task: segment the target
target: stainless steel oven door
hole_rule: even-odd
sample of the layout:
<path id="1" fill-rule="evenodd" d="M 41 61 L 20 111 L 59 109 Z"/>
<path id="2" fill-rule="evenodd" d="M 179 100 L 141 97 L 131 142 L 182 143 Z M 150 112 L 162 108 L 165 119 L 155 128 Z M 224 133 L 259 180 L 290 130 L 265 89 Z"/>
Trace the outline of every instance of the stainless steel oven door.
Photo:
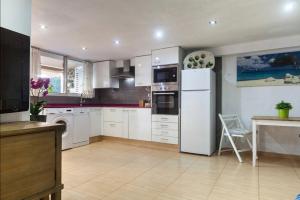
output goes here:
<path id="1" fill-rule="evenodd" d="M 152 67 L 152 85 L 157 86 L 157 85 L 166 84 L 177 84 L 178 82 L 178 66 L 176 65 L 166 65 L 164 66 L 156 66 Z"/>
<path id="2" fill-rule="evenodd" d="M 178 115 L 178 91 L 164 91 L 158 92 L 160 91 L 154 91 L 156 92 L 152 92 L 152 114 L 156 114 L 173 115 Z"/>

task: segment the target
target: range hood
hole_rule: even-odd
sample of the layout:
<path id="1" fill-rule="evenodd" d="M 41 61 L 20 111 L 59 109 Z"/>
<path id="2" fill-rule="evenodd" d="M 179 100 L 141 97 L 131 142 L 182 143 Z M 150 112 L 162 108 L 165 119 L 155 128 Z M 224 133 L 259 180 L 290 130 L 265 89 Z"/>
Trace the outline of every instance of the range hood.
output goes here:
<path id="1" fill-rule="evenodd" d="M 112 79 L 113 78 L 121 79 L 134 78 L 134 70 L 133 66 L 131 69 L 130 65 L 130 61 L 128 60 L 118 60 L 120 61 L 116 61 L 116 68 L 117 66 L 115 74 L 112 75 Z"/>

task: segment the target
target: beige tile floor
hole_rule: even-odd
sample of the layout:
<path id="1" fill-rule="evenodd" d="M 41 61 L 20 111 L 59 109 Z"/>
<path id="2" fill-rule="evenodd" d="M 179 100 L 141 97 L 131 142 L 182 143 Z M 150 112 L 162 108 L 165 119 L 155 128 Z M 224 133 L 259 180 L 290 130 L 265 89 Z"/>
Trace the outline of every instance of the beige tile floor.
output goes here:
<path id="1" fill-rule="evenodd" d="M 141 147 L 109 141 L 103 141 L 63 152 L 63 181 L 65 188 L 63 191 L 63 200 L 163 200 L 267 200 L 294 200 L 296 195 L 300 192 L 300 159 L 284 158 L 269 156 L 261 156 L 259 160 L 257 169 L 251 166 L 251 157 L 244 154 L 245 162 L 241 164 L 237 162 L 237 159 L 230 153 L 220 157 L 216 156 L 210 157 L 182 154 L 172 151 L 150 148 Z"/>

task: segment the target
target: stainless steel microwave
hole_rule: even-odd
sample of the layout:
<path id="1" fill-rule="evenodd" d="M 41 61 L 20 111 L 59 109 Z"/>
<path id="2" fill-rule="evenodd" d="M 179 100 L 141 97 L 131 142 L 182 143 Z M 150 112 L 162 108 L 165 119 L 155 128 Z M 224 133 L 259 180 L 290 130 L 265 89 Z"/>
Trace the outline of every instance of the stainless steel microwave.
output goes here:
<path id="1" fill-rule="evenodd" d="M 178 85 L 178 76 L 179 72 L 178 69 L 178 65 L 166 65 L 162 66 L 153 66 L 152 69 L 152 86 L 171 85 Z"/>

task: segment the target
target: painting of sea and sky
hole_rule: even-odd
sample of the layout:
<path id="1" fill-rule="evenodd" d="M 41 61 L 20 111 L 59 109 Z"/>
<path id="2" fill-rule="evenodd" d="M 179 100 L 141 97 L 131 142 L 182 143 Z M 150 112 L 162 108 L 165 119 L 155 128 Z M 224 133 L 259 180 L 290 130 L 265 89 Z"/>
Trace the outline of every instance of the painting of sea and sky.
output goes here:
<path id="1" fill-rule="evenodd" d="M 295 52 L 280 53 L 261 55 L 238 57 L 237 60 L 237 86 L 242 87 L 265 86 L 271 86 L 294 85 L 300 85 L 300 51 Z"/>

